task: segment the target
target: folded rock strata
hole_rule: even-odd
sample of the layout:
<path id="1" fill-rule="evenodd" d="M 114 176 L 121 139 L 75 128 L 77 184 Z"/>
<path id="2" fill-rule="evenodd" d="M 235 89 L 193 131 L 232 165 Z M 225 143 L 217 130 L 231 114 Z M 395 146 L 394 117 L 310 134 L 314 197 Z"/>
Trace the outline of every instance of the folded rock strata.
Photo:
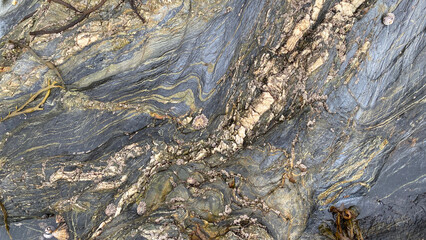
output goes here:
<path id="1" fill-rule="evenodd" d="M 288 1 L 272 0 L 238 1 L 159 0 L 131 1 L 108 0 L 76 25 L 58 33 L 29 35 L 36 31 L 64 26 L 82 14 L 54 1 L 21 0 L 15 7 L 3 0 L 0 21 L 1 37 L 0 84 L 0 199 L 7 211 L 10 234 L 16 239 L 43 239 L 46 227 L 66 224 L 70 239 L 326 239 L 318 229 L 321 223 L 331 223 L 330 206 L 357 206 L 360 212 L 358 219 L 364 239 L 421 239 L 426 233 L 425 120 L 425 0 L 342 0 Z M 40 103 L 41 109 L 6 118 L 10 112 L 16 111 L 35 93 L 55 81 L 63 87 L 52 88 L 25 105 L 26 110 Z M 70 5 L 83 12 L 102 1 L 70 1 Z M 389 12 L 394 14 L 393 24 L 383 24 L 383 18 Z M 0 239 L 10 238 L 1 222 Z M 130 4 L 136 2 L 136 10 L 147 22 L 141 21 Z"/>

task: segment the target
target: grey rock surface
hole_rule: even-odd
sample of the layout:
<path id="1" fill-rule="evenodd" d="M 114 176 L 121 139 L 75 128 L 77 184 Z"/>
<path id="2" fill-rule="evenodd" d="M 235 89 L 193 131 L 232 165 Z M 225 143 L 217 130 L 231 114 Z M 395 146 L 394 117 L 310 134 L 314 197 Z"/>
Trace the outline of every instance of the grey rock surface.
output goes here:
<path id="1" fill-rule="evenodd" d="M 274 0 L 242 1 L 150 0 L 137 2 L 137 10 L 146 20 L 145 24 L 138 18 L 129 1 L 109 0 L 81 22 L 59 33 L 32 36 L 30 32 L 63 26 L 82 14 L 54 2 L 29 1 L 21 1 L 15 9 L 0 13 L 1 34 L 0 83 L 0 198 L 7 212 L 12 239 L 44 239 L 46 226 L 66 230 L 60 239 L 329 239 L 319 233 L 319 224 L 326 223 L 334 230 L 330 206 L 356 206 L 360 213 L 357 220 L 364 239 L 422 239 L 426 235 L 425 88 L 425 50 L 426 2 L 406 0 L 284 1 Z M 101 1 L 69 1 L 76 9 L 89 9 Z M 383 15 L 393 12 L 396 17 L 391 25 L 383 25 Z M 4 222 L 0 222 L 0 239 L 9 239 Z M 25 104 L 37 91 L 43 94 Z M 43 109 L 35 110 L 38 102 Z"/>

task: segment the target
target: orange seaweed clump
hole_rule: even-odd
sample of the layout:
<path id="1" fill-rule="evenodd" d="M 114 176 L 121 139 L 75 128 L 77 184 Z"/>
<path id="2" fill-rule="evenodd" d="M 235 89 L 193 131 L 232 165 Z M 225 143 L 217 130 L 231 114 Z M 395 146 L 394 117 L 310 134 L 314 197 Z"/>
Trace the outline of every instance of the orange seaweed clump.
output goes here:
<path id="1" fill-rule="evenodd" d="M 333 215 L 335 231 L 333 232 L 329 226 L 325 223 L 322 223 L 319 227 L 320 233 L 330 239 L 337 240 L 364 240 L 356 218 L 359 214 L 359 212 L 355 206 L 352 206 L 346 209 L 342 203 L 340 207 L 331 206 L 329 210 Z"/>

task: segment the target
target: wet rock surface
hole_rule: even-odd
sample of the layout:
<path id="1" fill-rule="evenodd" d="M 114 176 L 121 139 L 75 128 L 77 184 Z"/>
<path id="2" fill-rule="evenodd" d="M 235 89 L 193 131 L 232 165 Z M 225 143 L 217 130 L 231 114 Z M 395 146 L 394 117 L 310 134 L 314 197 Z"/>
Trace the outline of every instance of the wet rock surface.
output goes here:
<path id="1" fill-rule="evenodd" d="M 0 18 L 2 28 L 0 71 L 0 199 L 7 212 L 12 239 L 46 239 L 45 228 L 65 229 L 72 239 L 327 239 L 318 229 L 323 222 L 332 226 L 329 206 L 356 206 L 359 210 L 358 222 L 364 239 L 421 239 L 426 234 L 425 191 L 425 52 L 425 1 L 327 1 L 266 1 L 215 1 L 159 0 L 135 1 L 137 9 L 146 22 L 138 18 L 129 1 L 109 0 L 82 21 L 60 33 L 32 36 L 30 32 L 64 26 L 81 14 L 54 1 L 45 2 L 27 0 L 7 9 Z M 69 1 L 77 10 L 89 9 L 102 1 Z M 3 222 L 0 222 L 0 239 L 9 239 Z M 392 24 L 383 24 L 387 12 L 395 14 Z M 40 95 L 25 105 L 28 99 L 41 90 Z M 29 108 L 35 110 L 19 114 Z"/>

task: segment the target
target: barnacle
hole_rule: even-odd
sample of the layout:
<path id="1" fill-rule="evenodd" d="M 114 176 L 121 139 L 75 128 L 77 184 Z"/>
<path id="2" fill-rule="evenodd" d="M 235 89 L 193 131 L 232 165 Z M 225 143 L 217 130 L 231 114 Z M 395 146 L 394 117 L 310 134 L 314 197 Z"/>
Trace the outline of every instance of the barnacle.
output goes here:
<path id="1" fill-rule="evenodd" d="M 193 121 L 192 124 L 192 126 L 193 128 L 198 130 L 206 127 L 208 123 L 208 121 L 207 117 L 203 114 L 196 116 Z"/>
<path id="2" fill-rule="evenodd" d="M 59 240 L 68 240 L 69 238 L 68 227 L 66 223 L 62 223 L 55 229 L 52 228 L 54 227 L 49 226 L 45 228 L 45 232 L 43 235 L 43 237 L 49 239 L 53 237 Z"/>

